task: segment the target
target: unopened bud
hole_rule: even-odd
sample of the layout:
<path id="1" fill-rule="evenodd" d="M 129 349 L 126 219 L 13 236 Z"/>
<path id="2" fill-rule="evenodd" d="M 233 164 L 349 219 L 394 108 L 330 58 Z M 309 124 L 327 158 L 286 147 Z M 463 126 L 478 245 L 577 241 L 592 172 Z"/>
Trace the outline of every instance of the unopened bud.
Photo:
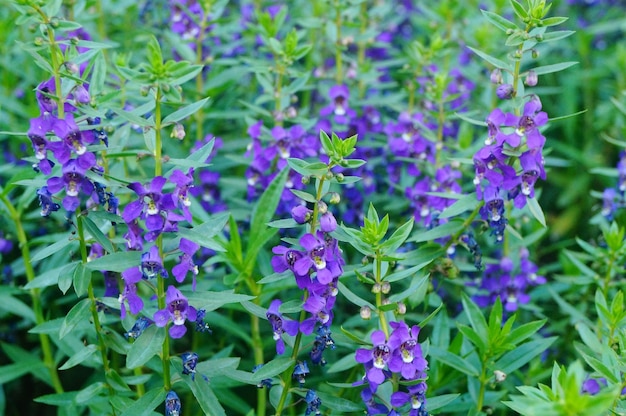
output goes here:
<path id="1" fill-rule="evenodd" d="M 528 86 L 532 87 L 537 85 L 538 81 L 538 77 L 537 73 L 533 70 L 529 70 L 525 80 L 525 84 Z"/>
<path id="2" fill-rule="evenodd" d="M 144 86 L 143 85 L 140 89 L 140 95 L 144 97 L 148 96 L 149 94 L 150 87 Z"/>
<path id="3" fill-rule="evenodd" d="M 539 57 L 539 53 L 536 49 L 532 49 L 531 51 L 531 55 L 533 59 L 537 59 Z"/>
<path id="4" fill-rule="evenodd" d="M 44 43 L 44 39 L 41 37 L 36 37 L 34 40 L 34 44 L 37 46 L 42 46 Z"/>
<path id="5" fill-rule="evenodd" d="M 397 311 L 396 309 L 397 314 L 402 315 L 406 314 L 407 308 L 406 310 L 406 305 L 402 302 L 398 302 L 397 307 Z"/>
<path id="6" fill-rule="evenodd" d="M 75 74 L 79 72 L 79 67 L 75 63 L 67 61 L 67 62 L 64 63 L 64 65 L 69 72 L 73 74 Z"/>
<path id="7" fill-rule="evenodd" d="M 499 370 L 495 370 L 494 373 L 494 377 L 496 382 L 499 383 L 503 382 L 506 379 L 507 375 L 507 374 Z"/>
<path id="8" fill-rule="evenodd" d="M 389 299 L 388 298 L 384 298 L 385 299 L 382 299 L 381 303 L 384 307 L 384 305 L 389 305 L 391 303 Z"/>
<path id="9" fill-rule="evenodd" d="M 303 176 L 301 179 L 301 183 L 306 185 L 310 183 L 310 177 L 308 176 Z"/>
<path id="10" fill-rule="evenodd" d="M 50 18 L 50 25 L 54 28 L 58 28 L 60 24 L 59 21 L 59 19 L 55 17 L 54 16 L 51 20 Z"/>
<path id="11" fill-rule="evenodd" d="M 503 82 L 503 78 L 501 68 L 497 68 L 492 71 L 490 75 L 490 79 L 491 83 L 499 85 Z"/>
<path id="12" fill-rule="evenodd" d="M 382 289 L 380 284 L 379 283 L 375 283 L 372 287 L 371 292 L 376 294 L 377 293 L 381 293 L 381 291 Z"/>
<path id="13" fill-rule="evenodd" d="M 360 314 L 361 318 L 365 320 L 369 320 L 371 317 L 371 308 L 368 306 L 362 306 L 360 310 Z"/>
<path id="14" fill-rule="evenodd" d="M 179 140 L 183 140 L 185 138 L 186 134 L 183 124 L 177 123 L 174 126 L 170 135 L 170 137 L 175 138 Z"/>
<path id="15" fill-rule="evenodd" d="M 328 180 L 331 180 L 334 176 L 334 174 L 330 171 L 325 174 L 325 178 Z"/>
<path id="16" fill-rule="evenodd" d="M 329 203 L 332 204 L 336 204 L 340 203 L 341 199 L 340 194 L 336 192 L 331 192 L 330 194 Z"/>
<path id="17" fill-rule="evenodd" d="M 386 281 L 382 283 L 381 287 L 381 291 L 383 294 L 387 294 L 390 292 L 391 288 L 390 283 Z"/>
<path id="18" fill-rule="evenodd" d="M 297 115 L 297 111 L 294 107 L 290 106 L 285 111 L 285 115 L 286 117 L 291 119 L 296 117 Z"/>
<path id="19" fill-rule="evenodd" d="M 318 211 L 321 216 L 327 212 L 328 212 L 328 208 L 327 204 L 323 201 L 319 200 L 321 201 L 318 201 Z"/>
<path id="20" fill-rule="evenodd" d="M 363 265 L 365 265 L 369 264 L 369 258 L 368 256 L 364 256 L 361 261 L 362 266 Z"/>
<path id="21" fill-rule="evenodd" d="M 502 84 L 497 87 L 496 94 L 500 99 L 507 100 L 512 98 L 514 90 L 513 86 L 510 84 Z"/>
<path id="22" fill-rule="evenodd" d="M 169 92 L 171 88 L 169 84 L 165 84 L 165 83 L 161 85 L 162 90 L 167 93 L 168 92 Z"/>
<path id="23" fill-rule="evenodd" d="M 344 180 L 344 175 L 342 173 L 338 173 L 335 175 L 337 182 L 343 182 Z"/>

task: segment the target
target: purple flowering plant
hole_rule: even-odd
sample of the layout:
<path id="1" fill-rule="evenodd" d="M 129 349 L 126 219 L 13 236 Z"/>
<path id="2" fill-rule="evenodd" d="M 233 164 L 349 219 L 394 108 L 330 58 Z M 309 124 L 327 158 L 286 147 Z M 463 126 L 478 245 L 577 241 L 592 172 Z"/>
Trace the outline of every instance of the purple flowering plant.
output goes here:
<path id="1" fill-rule="evenodd" d="M 179 0 L 164 4 L 11 0 L 0 14 L 1 55 L 0 178 L 0 414 L 202 414 L 221 415 L 352 414 L 389 415 L 622 414 L 626 406 L 626 306 L 624 298 L 626 154 L 624 140 L 624 89 L 623 6 L 612 0 L 590 2 L 527 0 L 472 2 L 353 1 Z"/>

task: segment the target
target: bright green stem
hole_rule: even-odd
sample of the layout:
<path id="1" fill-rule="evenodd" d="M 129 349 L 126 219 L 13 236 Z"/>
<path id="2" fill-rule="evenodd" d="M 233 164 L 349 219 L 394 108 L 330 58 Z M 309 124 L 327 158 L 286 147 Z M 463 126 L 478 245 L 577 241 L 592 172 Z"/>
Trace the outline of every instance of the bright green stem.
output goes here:
<path id="1" fill-rule="evenodd" d="M 341 84 L 343 80 L 342 57 L 342 50 L 341 27 L 342 23 L 340 2 L 339 0 L 335 0 L 336 16 L 335 15 L 336 37 L 337 35 L 336 43 L 335 56 L 336 76 L 336 80 L 337 86 Z"/>
<path id="2" fill-rule="evenodd" d="M 256 365 L 263 364 L 264 362 L 263 345 L 259 323 L 259 318 L 255 315 L 251 315 L 251 334 L 253 346 L 254 361 Z M 257 389 L 257 409 L 256 416 L 265 416 L 267 404 L 266 405 L 267 398 L 265 389 Z"/>
<path id="3" fill-rule="evenodd" d="M 199 33 L 196 39 L 195 47 L 196 51 L 196 64 L 203 65 L 203 49 L 204 33 L 206 29 L 207 19 L 210 10 L 205 10 L 202 14 L 202 19 L 199 25 Z M 201 106 L 200 109 L 195 113 L 196 125 L 196 140 L 201 142 L 204 137 L 203 127 L 204 111 Z M 204 75 L 201 70 L 196 77 L 196 87 L 197 99 L 199 100 L 203 98 L 204 90 Z M 210 2 L 207 8 L 210 9 Z"/>
<path id="4" fill-rule="evenodd" d="M 486 387 L 487 382 L 486 377 L 486 372 L 487 364 L 486 366 L 486 361 L 487 360 L 483 361 L 483 366 L 480 378 L 479 377 L 480 387 L 479 392 L 477 400 L 477 407 L 476 407 L 479 412 L 482 410 L 483 406 Z"/>
<path id="5" fill-rule="evenodd" d="M 386 339 L 389 339 L 389 330 L 388 326 L 384 312 L 380 309 L 382 305 L 382 293 L 377 290 L 375 302 L 376 300 L 377 313 L 379 317 L 380 326 L 383 332 L 385 333 Z M 382 282 L 382 253 L 378 248 L 376 251 L 375 264 L 375 281 L 379 286 Z"/>
<path id="6" fill-rule="evenodd" d="M 24 263 L 27 280 L 29 282 L 33 281 L 35 277 L 35 273 L 31 261 L 31 257 L 26 234 L 21 221 L 20 214 L 16 209 L 7 195 L 2 194 L 0 197 L 9 212 L 12 222 L 15 226 L 22 259 Z M 39 339 L 42 350 L 44 363 L 50 374 L 53 387 L 56 393 L 60 393 L 64 392 L 57 370 L 49 338 L 47 334 L 39 333 Z M 39 288 L 32 288 L 30 292 L 35 319 L 37 325 L 43 324 L 45 321 L 42 307 L 40 299 L 40 292 Z"/>
<path id="7" fill-rule="evenodd" d="M 481 201 L 472 212 L 464 222 L 460 230 L 453 235 L 451 237 L 446 243 L 443 250 L 447 250 L 452 244 L 456 242 L 459 238 L 466 230 L 470 226 L 474 219 L 478 215 L 480 208 L 484 205 L 484 201 Z"/>
<path id="8" fill-rule="evenodd" d="M 283 64 L 278 61 L 279 57 L 275 56 L 276 62 L 276 75 L 274 95 L 275 95 L 275 110 L 274 108 L 275 117 L 274 118 L 276 126 L 282 126 L 283 123 L 281 114 L 282 108 L 282 87 L 284 68 Z"/>
<path id="9" fill-rule="evenodd" d="M 155 168 L 154 173 L 155 177 L 162 175 L 162 124 L 161 101 L 161 89 L 157 85 L 155 95 Z M 166 391 L 171 390 L 170 363 L 170 355 L 169 334 L 166 333 L 162 347 L 162 357 L 163 377 L 164 387 Z M 157 300 L 159 310 L 165 309 L 166 305 L 165 292 L 165 282 L 163 278 L 159 277 L 157 283 Z M 163 251 L 162 234 L 156 239 L 156 245 L 158 248 L 160 257 L 163 258 Z M 168 329 L 167 325 L 164 330 Z"/>
<path id="10" fill-rule="evenodd" d="M 294 362 L 284 374 L 286 375 L 283 388 L 276 410 L 275 416 L 281 415 L 291 386 L 292 377 L 291 376 L 295 367 L 301 344 L 302 333 L 298 332 L 295 339 L 292 354 L 292 358 Z M 319 213 L 319 204 L 315 202 L 313 213 L 310 224 L 310 233 L 314 235 L 316 234 L 317 221 Z M 322 175 L 319 179 L 316 194 L 316 201 L 320 201 L 322 197 L 323 185 L 325 181 L 325 177 Z M 299 323 L 302 323 L 306 317 L 306 311 L 302 310 L 299 317 Z M 309 294 L 305 289 L 303 302 L 306 302 Z M 328 169 L 332 169 L 332 161 Z"/>
<path id="11" fill-rule="evenodd" d="M 62 64 L 59 60 L 60 51 L 54 37 L 54 32 L 50 24 L 50 19 L 40 7 L 35 5 L 31 5 L 41 17 L 44 23 L 47 27 L 47 32 L 50 51 L 53 74 L 55 85 L 55 92 L 57 104 L 58 119 L 63 119 L 64 115 L 63 94 L 62 95 L 60 68 Z"/>

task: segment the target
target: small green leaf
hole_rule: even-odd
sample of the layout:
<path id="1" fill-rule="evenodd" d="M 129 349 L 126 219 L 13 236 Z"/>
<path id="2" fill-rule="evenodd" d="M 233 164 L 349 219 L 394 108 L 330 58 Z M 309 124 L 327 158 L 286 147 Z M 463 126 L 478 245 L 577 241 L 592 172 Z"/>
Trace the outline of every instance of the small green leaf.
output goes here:
<path id="1" fill-rule="evenodd" d="M 542 37 L 541 42 L 548 42 L 560 40 L 568 37 L 576 33 L 575 31 L 565 30 L 561 31 L 555 31 L 543 34 Z"/>
<path id="2" fill-rule="evenodd" d="M 104 234 L 94 222 L 87 216 L 80 216 L 78 221 L 82 221 L 90 235 L 109 253 L 115 252 L 115 250 L 110 240 Z"/>
<path id="3" fill-rule="evenodd" d="M 290 168 L 304 176 L 311 176 L 320 177 L 324 175 L 328 172 L 328 168 L 326 164 L 319 162 L 310 163 L 305 161 L 301 159 L 293 158 L 288 158 L 287 161 Z"/>
<path id="4" fill-rule="evenodd" d="M 488 328 L 487 323 L 483 314 L 479 307 L 475 304 L 473 300 L 464 293 L 462 295 L 462 300 L 463 308 L 472 327 L 482 339 L 488 339 Z"/>
<path id="5" fill-rule="evenodd" d="M 515 345 L 517 345 L 528 338 L 533 335 L 541 329 L 546 323 L 547 319 L 532 322 L 521 325 L 515 329 L 510 332 L 506 338 L 506 342 Z"/>
<path id="6" fill-rule="evenodd" d="M 165 126 L 178 122 L 188 117 L 196 112 L 205 105 L 210 98 L 206 96 L 206 98 L 200 100 L 183 107 L 177 110 L 170 114 L 162 120 L 162 125 Z"/>
<path id="7" fill-rule="evenodd" d="M 161 351 L 164 339 L 167 336 L 165 328 L 158 327 L 155 325 L 151 325 L 135 340 L 130 349 L 126 358 L 126 365 L 130 370 L 141 366 L 148 362 L 150 359 Z"/>
<path id="8" fill-rule="evenodd" d="M 451 352 L 437 347 L 431 346 L 429 352 L 429 354 L 433 361 L 437 362 L 441 362 L 463 373 L 472 377 L 479 377 L 479 370 L 469 361 Z"/>
<path id="9" fill-rule="evenodd" d="M 571 67 L 579 63 L 575 61 L 568 61 L 566 62 L 561 62 L 561 63 L 542 66 L 537 67 L 532 69 L 537 75 L 542 75 L 561 71 Z"/>
<path id="10" fill-rule="evenodd" d="M 185 383 L 189 387 L 205 415 L 218 416 L 226 416 L 226 412 L 221 405 L 216 395 L 211 388 L 209 383 L 201 377 L 197 377 L 193 380 L 188 376 L 183 376 L 182 378 Z M 182 374 L 182 366 L 178 360 L 173 365 L 175 368 L 177 373 Z"/>
<path id="11" fill-rule="evenodd" d="M 527 205 L 531 213 L 539 222 L 543 227 L 547 227 L 546 223 L 545 216 L 536 198 L 527 198 Z"/>
<path id="12" fill-rule="evenodd" d="M 467 339 L 473 344 L 474 344 L 481 354 L 487 349 L 487 345 L 485 339 L 481 338 L 471 327 L 461 324 L 457 323 L 457 327 L 462 334 Z"/>
<path id="13" fill-rule="evenodd" d="M 515 0 L 510 0 L 512 6 L 514 10 L 514 11 L 519 18 L 525 21 L 528 17 L 528 14 L 524 8 L 520 3 Z"/>
<path id="14" fill-rule="evenodd" d="M 138 400 L 131 405 L 125 408 L 121 416 L 150 416 L 156 407 L 162 405 L 166 397 L 166 392 L 162 386 L 148 391 Z"/>
<path id="15" fill-rule="evenodd" d="M 454 217 L 467 211 L 472 211 L 478 206 L 479 202 L 476 197 L 476 193 L 472 193 L 462 197 L 446 208 L 440 213 L 439 217 L 440 219 Z"/>
<path id="16" fill-rule="evenodd" d="M 362 413 L 363 409 L 363 403 L 355 403 L 346 399 L 338 397 L 332 393 L 328 393 L 321 391 L 317 391 L 317 395 L 318 395 L 322 402 L 322 407 L 330 409 L 333 413 L 337 412 L 338 414 L 345 413 Z"/>
<path id="17" fill-rule="evenodd" d="M 513 30 L 514 31 L 519 29 L 516 24 L 501 16 L 495 13 L 490 12 L 485 10 L 481 10 L 482 13 L 488 21 L 498 28 L 505 32 L 509 30 Z"/>
<path id="18" fill-rule="evenodd" d="M 455 234 L 464 228 L 463 220 L 459 219 L 455 219 L 427 231 L 421 231 L 421 229 L 419 233 L 414 233 L 414 236 L 411 237 L 406 241 L 411 242 L 420 242 L 431 241 L 440 238 L 449 236 Z"/>
<path id="19" fill-rule="evenodd" d="M 549 337 L 528 342 L 516 347 L 515 349 L 505 354 L 494 364 L 493 369 L 501 371 L 508 374 L 520 368 L 531 360 L 545 351 L 558 337 Z"/>
<path id="20" fill-rule="evenodd" d="M 92 271 L 86 268 L 83 263 L 78 263 L 72 275 L 72 280 L 75 291 L 77 296 L 80 297 L 87 293 L 88 288 L 90 283 L 91 283 Z"/>
<path id="21" fill-rule="evenodd" d="M 91 344 L 86 346 L 81 349 L 76 353 L 69 358 L 58 370 L 64 370 L 69 369 L 77 365 L 90 358 L 98 349 L 97 345 Z"/>
<path id="22" fill-rule="evenodd" d="M 116 272 L 122 272 L 129 268 L 140 265 L 142 253 L 137 251 L 129 251 L 127 252 L 117 252 L 97 258 L 85 264 L 85 267 L 91 270 L 104 270 Z"/>
<path id="23" fill-rule="evenodd" d="M 254 373 L 252 378 L 254 382 L 259 382 L 265 379 L 271 378 L 278 375 L 282 373 L 288 369 L 294 364 L 294 360 L 290 357 L 286 356 L 280 356 L 269 362 L 265 364 Z"/>
<path id="24" fill-rule="evenodd" d="M 75 242 L 67 238 L 60 238 L 59 240 L 52 244 L 35 253 L 31 259 L 31 263 L 35 263 L 56 253 L 60 251 L 69 245 Z"/>
<path id="25" fill-rule="evenodd" d="M 317 203 L 316 197 L 307 192 L 294 189 L 290 189 L 291 192 L 296 196 L 304 201 L 312 203 Z"/>
<path id="26" fill-rule="evenodd" d="M 59 338 L 63 338 L 75 328 L 80 322 L 89 320 L 91 316 L 90 310 L 91 304 L 90 299 L 84 299 L 80 301 L 69 311 L 62 324 L 59 333 Z"/>
<path id="27" fill-rule="evenodd" d="M 508 71 L 512 71 L 512 69 L 511 65 L 492 56 L 486 53 L 474 48 L 468 46 L 468 48 L 478 55 L 480 57 L 497 68 L 508 70 Z"/>

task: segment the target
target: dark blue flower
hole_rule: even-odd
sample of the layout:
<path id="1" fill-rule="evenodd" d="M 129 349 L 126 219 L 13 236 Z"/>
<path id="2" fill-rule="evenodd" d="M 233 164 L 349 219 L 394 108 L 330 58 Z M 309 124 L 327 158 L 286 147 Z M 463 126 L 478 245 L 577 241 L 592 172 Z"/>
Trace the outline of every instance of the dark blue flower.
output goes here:
<path id="1" fill-rule="evenodd" d="M 144 330 L 148 328 L 153 322 L 144 316 L 140 316 L 137 320 L 133 326 L 130 331 L 124 333 L 125 338 L 130 339 L 136 339 L 142 334 Z"/>
<path id="2" fill-rule="evenodd" d="M 314 390 L 310 389 L 306 392 L 305 401 L 307 403 L 307 407 L 305 411 L 305 416 L 311 415 L 312 414 L 317 415 L 321 415 L 321 411 L 319 409 L 322 403 L 321 399 L 318 396 Z"/>
<path id="3" fill-rule="evenodd" d="M 292 377 L 297 380 L 301 388 L 304 385 L 306 376 L 308 375 L 310 371 L 309 370 L 308 365 L 306 361 L 300 361 L 296 363 L 296 364 L 293 371 Z"/>
<path id="4" fill-rule="evenodd" d="M 49 191 L 47 186 L 42 186 L 37 192 L 39 199 L 39 203 L 41 207 L 41 216 L 45 217 L 49 216 L 51 212 L 57 211 L 60 209 L 60 205 L 56 203 L 52 200 L 52 195 Z"/>
<path id="5" fill-rule="evenodd" d="M 174 391 L 168 391 L 165 402 L 165 416 L 180 416 L 181 408 L 181 403 L 179 398 Z"/>
<path id="6" fill-rule="evenodd" d="M 182 372 L 184 374 L 191 374 L 192 382 L 195 378 L 196 368 L 198 361 L 198 357 L 197 353 L 193 352 L 186 352 L 181 355 L 182 363 L 183 367 Z"/>
<path id="7" fill-rule="evenodd" d="M 282 339 L 282 334 L 287 333 L 288 335 L 295 336 L 298 332 L 299 325 L 297 321 L 291 320 L 283 317 L 279 310 L 282 301 L 278 299 L 274 299 L 271 303 L 266 314 L 268 320 L 272 326 L 273 332 L 273 337 L 276 342 L 276 351 L 279 355 L 284 353 L 285 347 L 284 342 Z"/>

